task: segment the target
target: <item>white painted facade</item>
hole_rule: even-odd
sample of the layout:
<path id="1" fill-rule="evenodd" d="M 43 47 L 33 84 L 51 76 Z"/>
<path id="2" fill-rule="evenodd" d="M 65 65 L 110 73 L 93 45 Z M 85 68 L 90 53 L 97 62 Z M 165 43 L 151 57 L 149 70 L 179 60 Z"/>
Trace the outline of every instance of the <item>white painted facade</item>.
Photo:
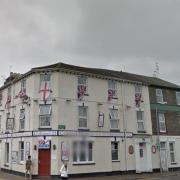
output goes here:
<path id="1" fill-rule="evenodd" d="M 104 78 L 96 78 L 90 75 L 87 76 L 88 95 L 83 97 L 83 100 L 79 101 L 77 98 L 78 74 L 74 74 L 58 71 L 50 71 L 51 76 L 50 85 L 52 91 L 50 100 L 45 103 L 51 105 L 52 111 L 50 117 L 50 126 L 47 128 L 40 127 L 39 119 L 39 106 L 45 102 L 41 99 L 40 86 L 40 75 L 44 72 L 36 72 L 25 77 L 26 83 L 26 93 L 29 98 L 26 103 L 22 103 L 21 98 L 14 98 L 19 92 L 21 88 L 21 80 L 13 83 L 9 86 L 2 89 L 2 104 L 0 107 L 1 125 L 0 144 L 0 168 L 25 173 L 25 165 L 26 153 L 30 152 L 33 162 L 33 175 L 39 175 L 38 169 L 39 164 L 38 159 L 38 144 L 39 138 L 45 138 L 51 142 L 51 148 L 50 175 L 58 175 L 62 164 L 61 155 L 61 143 L 64 142 L 67 144 L 69 152 L 68 170 L 70 174 L 109 172 L 134 171 L 138 172 L 151 172 L 156 163 L 152 163 L 152 160 L 156 161 L 156 157 L 152 156 L 151 148 L 152 144 L 152 129 L 148 87 L 140 83 L 124 81 L 116 79 L 117 99 L 108 100 L 108 79 Z M 86 142 L 92 142 L 92 156 L 91 160 L 82 162 L 73 162 L 73 142 L 84 138 Z M 144 132 L 139 133 L 137 127 L 137 117 L 136 113 L 137 109 L 135 103 L 135 87 L 138 83 L 142 88 L 142 100 L 140 108 L 144 113 Z M 79 122 L 78 107 L 80 106 L 87 107 L 87 128 L 83 129 L 79 127 Z M 110 109 L 117 109 L 118 115 L 118 128 L 112 131 L 110 121 Z M 20 110 L 25 108 L 25 128 L 20 133 Z M 8 132 L 6 128 L 7 117 L 7 113 L 10 113 L 10 118 L 14 118 L 14 128 Z M 112 142 L 117 143 L 118 149 L 118 159 L 112 162 Z M 11 104 L 9 109 L 5 106 L 7 98 L 8 87 L 11 87 Z M 98 122 L 99 112 L 104 113 L 104 127 L 98 127 Z M 24 142 L 24 160 L 20 161 L 20 142 Z M 65 126 L 65 130 L 58 129 L 58 125 Z M 7 154 L 6 143 L 9 143 L 9 154 Z M 129 146 L 133 147 L 132 155 L 129 152 Z M 141 165 L 143 160 L 146 166 Z"/>

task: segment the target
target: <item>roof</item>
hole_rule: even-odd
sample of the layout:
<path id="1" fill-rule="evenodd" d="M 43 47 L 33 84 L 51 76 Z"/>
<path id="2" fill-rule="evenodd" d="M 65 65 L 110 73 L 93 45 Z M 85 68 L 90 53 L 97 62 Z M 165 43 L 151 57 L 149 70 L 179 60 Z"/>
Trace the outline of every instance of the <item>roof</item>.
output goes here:
<path id="1" fill-rule="evenodd" d="M 158 87 L 176 89 L 180 89 L 180 86 L 179 86 L 175 84 L 164 80 L 159 78 L 152 77 L 135 74 L 130 73 L 126 72 L 111 70 L 106 69 L 94 68 L 84 67 L 61 63 L 62 62 L 46 66 L 36 67 L 31 69 L 31 70 L 24 74 L 19 77 L 20 78 L 12 82 L 15 82 L 16 82 L 33 73 L 41 71 L 45 71 L 58 70 L 62 69 L 81 72 L 84 73 L 88 73 L 92 74 L 105 76 L 111 78 L 115 78 L 123 80 L 133 81 L 136 82 L 140 82 L 148 85 L 149 86 L 154 86 Z M 1 89 L 3 89 L 12 83 L 11 81 L 11 83 L 5 85 L 0 88 Z"/>

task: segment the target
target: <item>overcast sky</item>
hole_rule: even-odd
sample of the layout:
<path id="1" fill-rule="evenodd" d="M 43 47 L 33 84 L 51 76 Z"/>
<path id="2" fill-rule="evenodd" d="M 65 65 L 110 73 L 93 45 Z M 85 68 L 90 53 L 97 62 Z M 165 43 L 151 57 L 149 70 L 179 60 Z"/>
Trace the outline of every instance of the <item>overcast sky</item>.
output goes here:
<path id="1" fill-rule="evenodd" d="M 62 62 L 86 66 L 107 68 L 152 76 L 155 66 L 155 62 L 158 62 L 160 67 L 160 77 L 167 80 L 180 84 L 180 0 L 30 0 L 0 0 L 0 75 L 7 77 L 11 70 L 17 72 L 23 73 L 36 66 L 52 64 L 58 62 Z"/>

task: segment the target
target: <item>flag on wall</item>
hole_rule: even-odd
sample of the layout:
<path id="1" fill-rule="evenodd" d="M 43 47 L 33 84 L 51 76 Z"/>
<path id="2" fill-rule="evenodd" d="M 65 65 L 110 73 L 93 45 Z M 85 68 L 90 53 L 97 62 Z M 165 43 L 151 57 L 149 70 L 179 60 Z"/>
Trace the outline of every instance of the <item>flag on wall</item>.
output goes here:
<path id="1" fill-rule="evenodd" d="M 86 90 L 86 86 L 84 85 L 78 85 L 78 90 L 77 97 L 78 95 L 78 100 L 82 100 L 84 95 L 85 95 Z"/>
<path id="2" fill-rule="evenodd" d="M 21 89 L 17 95 L 16 94 L 15 98 L 21 98 L 22 99 L 26 97 L 27 96 L 26 93 L 26 88 L 22 88 L 24 89 Z"/>
<path id="3" fill-rule="evenodd" d="M 136 107 L 140 107 L 141 100 L 142 96 L 141 93 L 135 93 L 135 99 Z"/>
<path id="4" fill-rule="evenodd" d="M 5 108 L 9 108 L 10 106 L 11 100 L 11 96 L 9 94 L 7 97 L 6 105 L 5 103 Z"/>
<path id="5" fill-rule="evenodd" d="M 39 93 L 41 93 L 41 98 L 43 101 L 47 101 L 50 96 L 50 93 L 52 93 L 52 90 L 50 88 L 50 82 L 44 81 L 46 82 L 42 82 L 41 85 L 41 87 Z"/>
<path id="6" fill-rule="evenodd" d="M 114 96 L 115 98 L 116 92 L 116 90 L 112 89 L 108 89 L 108 101 L 111 101 Z"/>

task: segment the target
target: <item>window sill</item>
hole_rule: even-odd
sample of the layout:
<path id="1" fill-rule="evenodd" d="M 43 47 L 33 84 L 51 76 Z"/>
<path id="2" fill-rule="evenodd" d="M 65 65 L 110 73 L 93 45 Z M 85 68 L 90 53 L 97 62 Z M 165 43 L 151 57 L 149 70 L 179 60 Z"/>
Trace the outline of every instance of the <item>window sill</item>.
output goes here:
<path id="1" fill-rule="evenodd" d="M 87 128 L 78 128 L 78 131 L 91 131 Z"/>
<path id="2" fill-rule="evenodd" d="M 120 130 L 118 129 L 110 129 L 110 132 L 120 132 Z"/>
<path id="3" fill-rule="evenodd" d="M 141 133 L 145 133 L 147 132 L 143 130 L 139 130 L 136 132 Z"/>
<path id="4" fill-rule="evenodd" d="M 95 165 L 95 162 L 93 161 L 91 162 L 73 162 L 72 165 Z"/>
<path id="5" fill-rule="evenodd" d="M 173 165 L 177 165 L 179 163 L 175 162 L 172 162 L 169 164 Z"/>
<path id="6" fill-rule="evenodd" d="M 113 164 L 115 162 L 120 162 L 120 160 L 112 160 Z"/>
<path id="7" fill-rule="evenodd" d="M 50 127 L 39 127 L 38 130 L 52 130 L 52 128 Z"/>

